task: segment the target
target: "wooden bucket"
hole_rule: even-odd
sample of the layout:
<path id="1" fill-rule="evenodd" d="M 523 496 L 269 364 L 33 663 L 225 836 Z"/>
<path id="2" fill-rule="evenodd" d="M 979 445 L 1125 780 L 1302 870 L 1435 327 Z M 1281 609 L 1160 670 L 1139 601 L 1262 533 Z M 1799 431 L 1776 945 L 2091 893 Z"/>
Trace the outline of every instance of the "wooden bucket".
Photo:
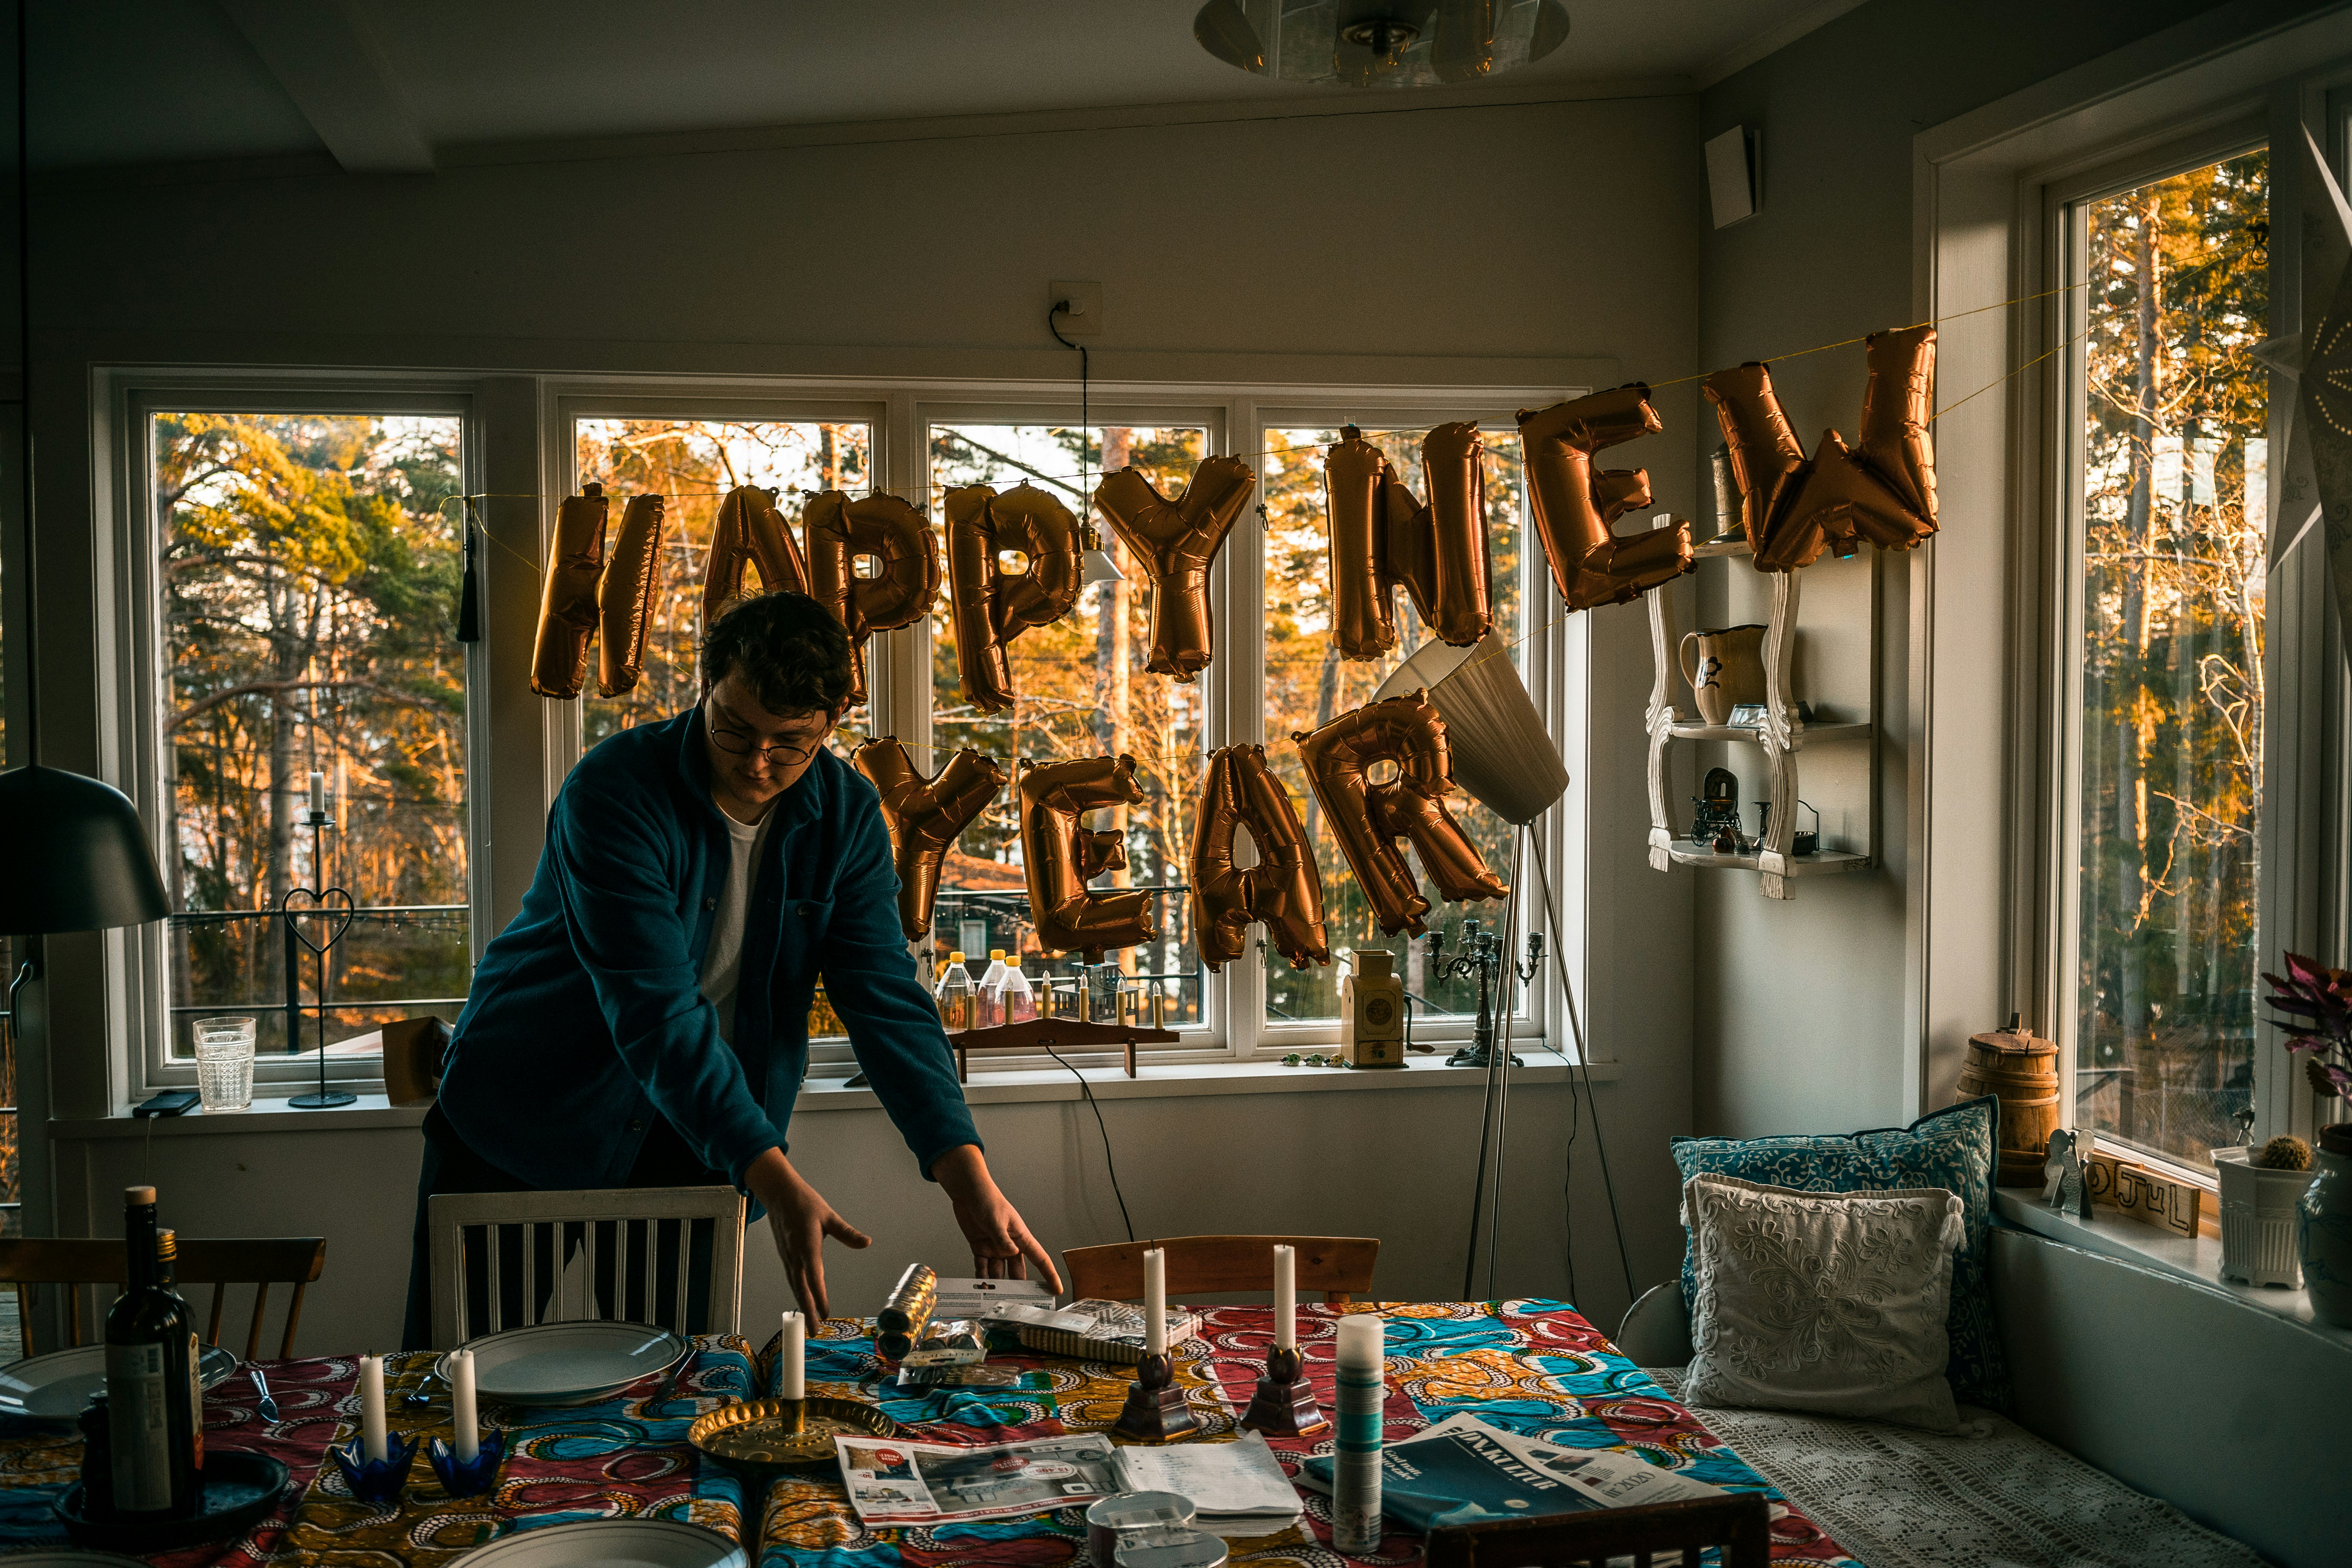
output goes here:
<path id="1" fill-rule="evenodd" d="M 2039 1186 L 2043 1181 L 2043 1163 L 2050 1135 L 2060 1124 L 2060 1087 L 2056 1067 L 2057 1045 L 2021 1032 L 1996 1031 L 1972 1036 L 1958 1085 L 1961 1100 L 1990 1094 L 1999 1097 L 2000 1110 L 2000 1146 L 1996 1184 L 2003 1186 Z"/>

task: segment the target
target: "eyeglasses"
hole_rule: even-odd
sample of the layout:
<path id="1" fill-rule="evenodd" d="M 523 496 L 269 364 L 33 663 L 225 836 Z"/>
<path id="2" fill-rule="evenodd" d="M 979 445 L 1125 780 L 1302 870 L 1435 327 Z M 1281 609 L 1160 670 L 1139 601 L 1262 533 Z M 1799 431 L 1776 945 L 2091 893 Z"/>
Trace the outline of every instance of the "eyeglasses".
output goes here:
<path id="1" fill-rule="evenodd" d="M 783 767 L 799 765 L 811 760 L 823 746 L 822 736 L 810 745 L 803 746 L 782 743 L 759 746 L 739 731 L 707 724 L 708 731 L 714 744 L 730 754 L 740 756 L 761 755 L 772 764 Z"/>

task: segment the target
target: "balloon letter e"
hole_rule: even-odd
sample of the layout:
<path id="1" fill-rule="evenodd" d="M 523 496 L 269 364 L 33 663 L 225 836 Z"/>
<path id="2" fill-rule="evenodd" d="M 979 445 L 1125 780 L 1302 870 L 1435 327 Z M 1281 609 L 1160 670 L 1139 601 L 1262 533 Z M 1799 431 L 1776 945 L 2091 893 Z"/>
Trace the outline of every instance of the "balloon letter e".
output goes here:
<path id="1" fill-rule="evenodd" d="M 1087 811 L 1122 804 L 1140 804 L 1146 797 L 1134 777 L 1135 759 L 1125 755 L 1066 760 L 1031 766 L 1020 776 L 1021 837 L 1030 899 L 1040 946 L 1047 951 L 1078 952 L 1097 963 L 1106 950 L 1125 949 L 1150 940 L 1155 931 L 1145 912 L 1152 894 L 1147 890 L 1089 891 L 1086 884 L 1097 874 L 1126 865 L 1125 848 L 1118 832 L 1086 830 L 1079 821 Z"/>

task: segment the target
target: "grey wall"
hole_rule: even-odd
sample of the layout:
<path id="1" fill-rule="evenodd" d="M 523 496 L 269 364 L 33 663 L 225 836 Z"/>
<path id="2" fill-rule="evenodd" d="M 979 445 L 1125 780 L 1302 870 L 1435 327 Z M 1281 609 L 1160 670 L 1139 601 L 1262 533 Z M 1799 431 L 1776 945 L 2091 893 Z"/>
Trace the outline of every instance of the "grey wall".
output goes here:
<path id="1" fill-rule="evenodd" d="M 1873 0 L 1699 95 L 1696 132 L 1704 140 L 1738 123 L 1763 130 L 1764 203 L 1759 216 L 1722 231 L 1701 226 L 1698 356 L 1709 369 L 1764 358 L 1794 427 L 1810 450 L 1825 426 L 1854 432 L 1866 375 L 1861 345 L 1783 360 L 1781 355 L 1915 321 L 1913 135 L 2209 8 L 2185 0 L 2077 0 L 2067 5 Z M 1738 1135 L 1853 1129 L 1905 1122 L 1922 1109 L 1904 1102 L 1906 713 L 1909 560 L 1891 556 L 1826 570 L 1878 573 L 1879 809 L 1877 845 L 1885 868 L 1865 876 L 1804 880 L 1789 904 L 1768 903 L 1739 878 L 1706 878 L 1698 889 L 1693 952 L 1701 955 L 1694 1044 L 1696 1118 L 1706 1131 Z M 1717 567 L 1702 578 L 1702 621 L 1710 626 L 1763 618 L 1755 574 Z M 1700 464 L 1721 438 L 1709 418 L 1696 432 Z M 1988 766 L 1999 765 L 2000 737 L 1986 736 Z M 1946 405 L 1975 388 L 1943 386 Z"/>
<path id="2" fill-rule="evenodd" d="M 352 178 L 311 164 L 61 177 L 40 185 L 37 367 L 42 400 L 46 754 L 65 765 L 110 765 L 97 685 L 106 563 L 89 520 L 110 457 L 89 437 L 91 367 L 193 363 L 472 370 L 1067 377 L 1070 361 L 1042 331 L 1048 278 L 1101 279 L 1109 329 L 1094 349 L 1096 375 L 1417 384 L 1560 384 L 1571 360 L 1664 380 L 1695 369 L 1696 165 L 1687 98 L 1058 131 L 451 167 L 430 176 Z M 1475 1089 L 1119 1100 L 1105 1107 L 1139 1231 L 1297 1229 L 1383 1237 L 1382 1292 L 1435 1298 L 1457 1293 L 1477 1098 Z M 1640 1287 L 1666 1277 L 1680 1247 L 1665 1138 L 1689 1121 L 1689 993 L 1670 960 L 1686 946 L 1692 883 L 1643 870 L 1639 716 L 1650 673 L 1640 613 L 1594 616 L 1592 858 L 1595 1041 L 1624 1074 L 1598 1087 Z M 406 1126 L 165 1132 L 148 1146 L 67 1122 L 53 1154 L 58 1232 L 110 1228 L 123 1180 L 153 1179 L 189 1234 L 324 1233 L 331 1264 L 301 1342 L 312 1349 L 387 1342 L 396 1322 L 418 1143 Z M 878 1112 L 843 1110 L 796 1125 L 796 1159 L 881 1245 L 840 1267 L 856 1310 L 912 1256 L 954 1265 L 946 1205 L 918 1179 Z M 1007 1189 L 1056 1247 L 1120 1235 L 1084 1108 L 1064 1102 L 983 1107 L 979 1118 Z M 1539 1084 L 1516 1097 L 1507 1292 L 1567 1292 L 1559 1226 L 1565 1096 Z M 121 1110 L 89 1063 L 109 1024 L 94 938 L 54 942 L 52 1005 L 34 1019 L 58 1084 L 58 1113 L 85 1120 Z M 1588 1122 L 1572 1193 L 1585 1306 L 1610 1327 L 1625 1302 Z M 1696 500 L 1678 436 L 1625 451 L 1654 468 L 1660 503 L 1688 513 Z M 1689 430 L 1698 409 L 1687 384 L 1663 401 L 1670 430 Z M 763 1313 L 782 1300 L 770 1257 L 749 1299 Z"/>

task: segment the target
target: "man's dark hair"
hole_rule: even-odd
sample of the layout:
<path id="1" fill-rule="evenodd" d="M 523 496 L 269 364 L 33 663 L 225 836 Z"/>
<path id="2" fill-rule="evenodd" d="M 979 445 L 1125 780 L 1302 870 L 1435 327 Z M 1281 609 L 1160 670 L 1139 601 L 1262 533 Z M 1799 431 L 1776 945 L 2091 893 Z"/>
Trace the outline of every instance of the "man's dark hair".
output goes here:
<path id="1" fill-rule="evenodd" d="M 700 650 L 706 691 L 731 673 L 740 674 L 764 710 L 781 716 L 839 709 L 846 700 L 852 682 L 851 643 L 841 623 L 815 599 L 798 593 L 781 590 L 743 600 L 725 611 L 707 630 Z"/>

